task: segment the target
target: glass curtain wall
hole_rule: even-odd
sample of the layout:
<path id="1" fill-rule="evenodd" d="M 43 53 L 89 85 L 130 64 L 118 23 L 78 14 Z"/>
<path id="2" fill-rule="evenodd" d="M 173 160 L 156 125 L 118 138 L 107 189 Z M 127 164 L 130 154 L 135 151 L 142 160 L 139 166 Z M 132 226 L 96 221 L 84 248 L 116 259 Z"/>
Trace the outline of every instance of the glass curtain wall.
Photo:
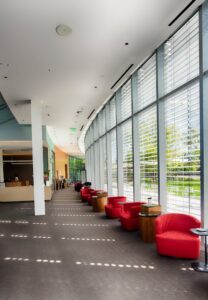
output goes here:
<path id="1" fill-rule="evenodd" d="M 190 20 L 167 41 L 164 46 L 164 55 L 163 59 L 164 67 L 164 94 L 173 93 L 165 99 L 165 121 L 166 143 L 167 195 L 167 211 L 174 212 L 182 212 L 198 216 L 200 215 L 200 133 L 199 110 L 199 80 L 194 80 L 192 83 L 191 80 L 199 75 L 199 15 L 197 12 Z M 190 84 L 184 86 L 188 82 Z"/>
<path id="2" fill-rule="evenodd" d="M 135 131 L 137 146 L 135 156 L 138 156 L 138 162 L 137 167 L 140 180 L 139 185 L 140 189 L 140 199 L 147 202 L 147 198 L 152 198 L 151 203 L 158 203 L 158 162 L 157 139 L 157 111 L 156 102 L 157 98 L 156 83 L 156 55 L 154 54 L 144 65 L 140 67 L 135 75 L 135 87 L 134 108 L 134 112 L 138 112 L 135 117 L 136 127 Z"/>
<path id="3" fill-rule="evenodd" d="M 108 185 L 109 191 L 114 195 L 126 195 L 129 201 L 147 200 L 151 196 L 154 203 L 163 203 L 164 211 L 185 213 L 201 217 L 201 205 L 203 197 L 201 190 L 201 179 L 205 176 L 201 173 L 202 155 L 200 148 L 203 144 L 200 139 L 200 132 L 202 128 L 200 124 L 200 105 L 205 101 L 202 97 L 201 83 L 207 74 L 208 70 L 203 66 L 203 72 L 200 73 L 200 44 L 200 38 L 204 38 L 208 44 L 208 29 L 200 26 L 200 19 L 202 15 L 197 11 L 168 39 L 147 59 L 117 91 L 98 114 L 86 133 L 85 140 L 87 167 L 87 173 L 95 183 L 94 168 L 96 164 L 92 149 L 98 140 L 103 140 L 102 145 L 104 151 L 100 154 L 112 169 L 108 172 L 106 162 L 99 171 Z M 203 14 L 208 13 L 208 1 L 205 2 Z M 201 27 L 203 32 L 199 33 Z"/>
<path id="4" fill-rule="evenodd" d="M 110 155 L 111 161 L 112 177 L 111 181 L 112 183 L 112 195 L 114 196 L 118 195 L 118 185 L 117 180 L 118 182 L 117 165 L 117 144 L 116 129 L 113 129 L 110 133 L 110 147 L 111 151 Z"/>
<path id="5" fill-rule="evenodd" d="M 137 116 L 138 148 L 139 164 L 140 182 L 141 198 L 143 201 L 147 201 L 147 198 L 152 198 L 152 203 L 158 203 L 158 164 L 157 141 L 157 120 L 156 115 L 157 117 L 156 105 L 155 105 L 142 112 Z"/>
<path id="6" fill-rule="evenodd" d="M 122 176 L 123 180 L 123 195 L 126 196 L 128 201 L 133 201 L 133 160 L 132 139 L 132 122 L 130 119 L 121 125 L 121 131 L 122 151 L 122 168 L 123 172 Z"/>

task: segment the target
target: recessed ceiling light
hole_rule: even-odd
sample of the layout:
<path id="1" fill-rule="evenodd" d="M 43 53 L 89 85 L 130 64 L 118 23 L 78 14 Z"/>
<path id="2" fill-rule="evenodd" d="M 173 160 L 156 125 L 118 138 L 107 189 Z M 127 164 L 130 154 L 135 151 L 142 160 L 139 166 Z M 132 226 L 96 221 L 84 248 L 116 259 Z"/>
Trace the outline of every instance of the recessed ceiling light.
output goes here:
<path id="1" fill-rule="evenodd" d="M 67 25 L 63 24 L 59 24 L 56 28 L 56 33 L 61 36 L 65 36 L 69 35 L 72 31 L 72 29 Z"/>

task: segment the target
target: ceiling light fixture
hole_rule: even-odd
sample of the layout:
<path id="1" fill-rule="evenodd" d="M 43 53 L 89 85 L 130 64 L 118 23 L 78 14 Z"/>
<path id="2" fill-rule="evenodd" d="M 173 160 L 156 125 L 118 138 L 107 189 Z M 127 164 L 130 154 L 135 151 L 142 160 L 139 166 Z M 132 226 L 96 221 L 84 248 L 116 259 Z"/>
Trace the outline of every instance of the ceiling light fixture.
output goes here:
<path id="1" fill-rule="evenodd" d="M 59 24 L 56 28 L 56 33 L 61 36 L 65 36 L 69 35 L 72 31 L 72 29 L 67 25 L 63 24 Z"/>

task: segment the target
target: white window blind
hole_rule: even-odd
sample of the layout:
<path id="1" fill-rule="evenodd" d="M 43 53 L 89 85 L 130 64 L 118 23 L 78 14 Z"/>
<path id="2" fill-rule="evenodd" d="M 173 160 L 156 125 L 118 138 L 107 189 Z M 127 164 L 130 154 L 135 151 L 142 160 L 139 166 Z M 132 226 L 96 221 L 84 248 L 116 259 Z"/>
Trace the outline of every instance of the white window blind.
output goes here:
<path id="1" fill-rule="evenodd" d="M 94 136 L 93 125 L 91 125 L 89 131 L 90 129 L 90 144 L 92 145 L 94 141 Z"/>
<path id="2" fill-rule="evenodd" d="M 97 140 L 99 136 L 99 129 L 98 122 L 98 118 L 95 118 L 94 122 L 93 120 L 93 128 L 94 136 L 94 140 Z"/>
<path id="3" fill-rule="evenodd" d="M 148 105 L 156 101 L 156 55 L 153 55 L 137 72 L 137 96 L 135 100 L 134 106 L 134 110 L 135 112 L 142 109 Z"/>
<path id="4" fill-rule="evenodd" d="M 103 181 L 104 185 L 102 186 L 104 186 L 104 190 L 107 191 L 108 186 L 107 181 L 107 149 L 106 138 L 106 134 L 104 137 L 103 136 L 101 140 L 102 146 L 102 152 L 103 158 L 102 156 L 103 164 L 103 170 L 100 170 L 104 172 Z"/>
<path id="5" fill-rule="evenodd" d="M 167 176 L 167 186 L 168 190 L 167 205 L 168 212 L 181 212 L 200 217 L 200 145 L 199 112 L 199 82 L 169 97 L 165 101 L 165 111 L 166 133 L 166 154 Z"/>
<path id="6" fill-rule="evenodd" d="M 91 181 L 90 168 L 90 161 L 89 156 L 90 152 L 89 154 L 89 148 L 85 153 L 85 162 L 87 177 L 87 181 Z"/>
<path id="7" fill-rule="evenodd" d="M 99 125 L 99 135 L 101 136 L 105 134 L 106 130 L 106 110 L 105 108 L 103 109 L 99 112 L 98 119 L 100 120 L 98 121 Z"/>
<path id="8" fill-rule="evenodd" d="M 110 132 L 111 154 L 111 158 L 112 174 L 112 195 L 116 196 L 118 193 L 118 187 L 117 180 L 118 182 L 117 173 L 117 142 L 116 135 L 116 131 L 115 129 Z"/>
<path id="9" fill-rule="evenodd" d="M 199 75 L 199 16 L 198 12 L 179 30 L 165 43 L 164 48 L 164 92 L 165 94 L 187 82 L 198 75 Z"/>
<path id="10" fill-rule="evenodd" d="M 138 122 L 138 131 L 139 153 L 140 180 L 141 196 L 141 200 L 146 202 L 148 197 L 152 197 L 152 203 L 158 203 L 158 162 L 157 153 L 158 155 L 157 148 L 157 114 L 156 105 L 155 105 L 140 113 L 137 118 Z"/>
<path id="11" fill-rule="evenodd" d="M 110 101 L 109 106 L 109 124 L 108 129 L 109 129 L 113 128 L 116 124 L 116 108 L 115 97 Z"/>
<path id="12" fill-rule="evenodd" d="M 94 170 L 95 162 L 94 147 L 95 146 L 91 146 L 90 149 L 90 157 L 91 169 L 90 167 L 91 171 L 91 178 L 92 186 L 96 185 L 95 184 L 95 174 Z"/>
<path id="13" fill-rule="evenodd" d="M 99 168 L 100 184 L 99 189 L 103 189 L 107 191 L 107 164 L 106 159 L 107 159 L 106 142 L 106 136 L 103 136 L 103 137 L 99 139 L 99 147 L 100 159 L 100 163 L 98 167 Z"/>
<path id="14" fill-rule="evenodd" d="M 94 165 L 95 163 L 94 167 L 95 173 L 94 171 L 95 177 L 95 188 L 98 189 L 100 188 L 100 169 L 99 167 L 100 163 L 99 159 L 100 160 L 99 146 L 99 142 L 97 141 L 94 145 Z"/>
<path id="15" fill-rule="evenodd" d="M 132 122 L 131 120 L 126 122 L 121 125 L 122 131 L 122 157 L 123 177 L 123 186 L 124 196 L 126 196 L 128 200 L 129 201 L 133 201 L 133 161 L 132 140 Z"/>
<path id="16" fill-rule="evenodd" d="M 131 115 L 132 111 L 131 94 L 131 80 L 130 80 L 121 88 L 120 93 L 120 100 L 118 103 L 118 104 L 120 107 L 119 111 L 120 109 L 119 121 L 122 121 L 126 119 Z"/>

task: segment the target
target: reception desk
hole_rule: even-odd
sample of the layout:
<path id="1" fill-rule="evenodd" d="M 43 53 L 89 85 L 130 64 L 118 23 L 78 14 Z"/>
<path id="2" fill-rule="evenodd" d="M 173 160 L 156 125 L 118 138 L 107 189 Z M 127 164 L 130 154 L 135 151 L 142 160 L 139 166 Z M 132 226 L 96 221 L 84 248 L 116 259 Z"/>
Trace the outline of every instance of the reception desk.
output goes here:
<path id="1" fill-rule="evenodd" d="M 0 187 L 0 202 L 17 202 L 30 201 L 34 201 L 34 187 L 32 186 L 18 186 L 14 187 Z M 45 200 L 51 200 L 53 192 L 51 186 L 46 186 L 44 187 L 45 193 Z"/>

